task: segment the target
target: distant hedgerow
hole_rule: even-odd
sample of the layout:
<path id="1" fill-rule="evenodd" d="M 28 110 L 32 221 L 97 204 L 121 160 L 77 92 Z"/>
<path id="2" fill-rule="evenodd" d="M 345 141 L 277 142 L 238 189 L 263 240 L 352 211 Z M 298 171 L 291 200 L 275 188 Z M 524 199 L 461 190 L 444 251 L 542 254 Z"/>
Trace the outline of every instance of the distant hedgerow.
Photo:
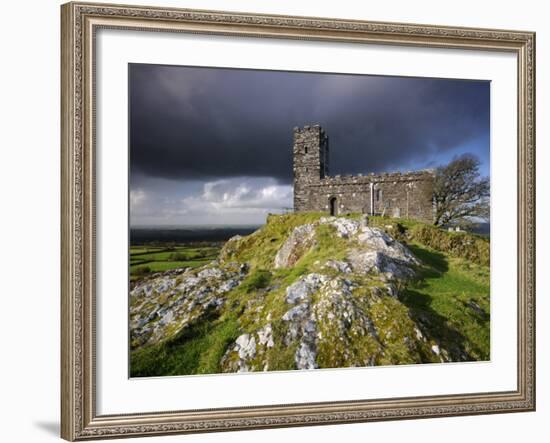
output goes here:
<path id="1" fill-rule="evenodd" d="M 171 253 L 168 258 L 169 258 L 170 261 L 184 261 L 188 259 L 187 254 L 180 252 L 173 252 L 175 253 Z"/>
<path id="2" fill-rule="evenodd" d="M 151 271 L 150 267 L 148 266 L 140 266 L 135 269 L 133 273 L 135 275 L 145 275 L 150 273 Z"/>

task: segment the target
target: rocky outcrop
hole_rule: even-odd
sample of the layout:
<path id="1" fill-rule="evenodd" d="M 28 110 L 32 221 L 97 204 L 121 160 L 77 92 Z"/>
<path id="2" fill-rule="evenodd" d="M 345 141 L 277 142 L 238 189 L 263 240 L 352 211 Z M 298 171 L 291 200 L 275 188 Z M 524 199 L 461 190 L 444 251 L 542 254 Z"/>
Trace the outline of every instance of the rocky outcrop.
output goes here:
<path id="1" fill-rule="evenodd" d="M 282 316 L 282 320 L 287 324 L 287 332 L 284 338 L 285 345 L 289 346 L 293 343 L 297 343 L 297 348 L 294 359 L 297 369 L 313 369 L 318 367 L 316 362 L 317 322 L 311 307 L 312 302 L 311 298 L 314 293 L 318 291 L 325 285 L 328 280 L 327 276 L 312 273 L 305 276 L 287 288 L 286 293 L 286 303 L 293 306 Z"/>
<path id="2" fill-rule="evenodd" d="M 346 240 L 350 243 L 347 261 L 329 260 L 324 265 L 343 273 L 357 272 L 362 274 L 373 273 L 383 274 L 387 280 L 394 280 L 412 278 L 415 273 L 414 268 L 420 263 L 407 247 L 395 240 L 379 228 L 374 227 L 362 226 L 358 221 L 340 217 L 323 217 L 316 223 L 302 225 L 295 228 L 276 254 L 274 262 L 275 269 L 291 267 L 299 261 L 316 243 L 315 237 L 316 229 L 319 225 L 328 225 L 334 228 L 336 236 Z"/>
<path id="3" fill-rule="evenodd" d="M 240 240 L 243 238 L 241 235 L 235 235 L 228 240 L 224 245 L 220 253 L 220 261 L 223 262 L 227 261 L 232 255 L 238 249 Z"/>
<path id="4" fill-rule="evenodd" d="M 447 361 L 454 357 L 467 360 L 468 355 L 447 349 L 426 332 L 429 319 L 414 318 L 398 292 L 414 278 L 421 263 L 407 247 L 382 230 L 345 217 L 320 217 L 298 225 L 276 226 L 268 234 L 260 230 L 248 237 L 235 237 L 226 243 L 218 261 L 196 269 L 168 273 L 137 283 L 130 293 L 130 325 L 132 350 L 158 344 L 178 337 L 192 326 L 232 319 L 229 335 L 220 338 L 216 354 L 220 372 L 264 371 L 282 369 L 306 369 Z"/>
<path id="5" fill-rule="evenodd" d="M 310 248 L 314 246 L 315 240 L 315 226 L 312 224 L 305 224 L 295 228 L 276 254 L 274 264 L 275 269 L 293 266 Z"/>
<path id="6" fill-rule="evenodd" d="M 414 268 L 420 263 L 407 247 L 392 238 L 379 228 L 364 227 L 357 236 L 357 240 L 359 247 L 351 249 L 347 256 L 353 270 L 360 273 L 368 273 L 372 272 L 382 274 L 389 280 L 412 278 L 415 274 Z"/>
<path id="7" fill-rule="evenodd" d="M 186 271 L 178 276 L 168 275 L 149 280 L 135 286 L 130 293 L 130 320 L 131 342 L 132 348 L 155 343 L 169 339 L 191 324 L 198 321 L 210 312 L 219 310 L 224 303 L 224 295 L 240 284 L 247 272 L 246 266 L 233 263 L 222 268 L 213 264 L 191 271 Z"/>
<path id="8" fill-rule="evenodd" d="M 348 274 L 352 272 L 351 266 L 350 266 L 349 262 L 330 259 L 325 263 L 324 268 L 329 268 L 341 273 L 346 274 Z"/>
<path id="9" fill-rule="evenodd" d="M 397 340 L 409 349 L 412 356 L 418 361 L 431 352 L 436 357 L 440 357 L 439 347 L 426 339 L 406 312 L 402 312 L 401 328 L 397 328 L 391 333 L 379 333 L 377 323 L 392 313 L 391 303 L 401 304 L 397 301 L 387 302 L 390 298 L 395 299 L 390 288 L 377 286 L 366 292 L 360 284 L 344 277 L 332 277 L 317 273 L 312 273 L 304 276 L 286 288 L 284 300 L 288 309 L 278 318 L 270 314 L 269 323 L 256 331 L 239 336 L 229 348 L 222 360 L 222 369 L 227 372 L 246 372 L 252 370 L 269 370 L 271 361 L 274 355 L 269 352 L 275 345 L 275 340 L 279 340 L 282 348 L 292 350 L 293 368 L 298 369 L 313 369 L 321 367 L 360 366 L 374 365 L 386 359 L 391 362 L 392 356 L 384 353 L 396 345 L 392 341 Z M 381 315 L 378 306 L 373 310 L 371 305 L 384 305 L 388 302 L 391 306 Z M 279 324 L 279 336 L 274 339 L 272 323 Z"/>
<path id="10" fill-rule="evenodd" d="M 320 224 L 327 224 L 333 226 L 335 229 L 337 236 L 343 238 L 350 238 L 357 234 L 360 228 L 360 222 L 346 218 L 340 217 L 322 217 L 319 221 Z"/>

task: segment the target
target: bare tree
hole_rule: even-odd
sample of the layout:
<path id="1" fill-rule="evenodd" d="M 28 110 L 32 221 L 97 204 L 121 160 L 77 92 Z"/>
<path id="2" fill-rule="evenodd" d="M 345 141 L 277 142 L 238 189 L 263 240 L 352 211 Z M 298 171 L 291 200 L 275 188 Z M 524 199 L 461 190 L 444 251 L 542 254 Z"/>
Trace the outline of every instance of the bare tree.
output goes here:
<path id="1" fill-rule="evenodd" d="M 490 204 L 489 205 L 490 186 L 489 177 L 481 177 L 479 170 L 480 161 L 472 155 L 464 155 L 437 169 L 434 186 L 435 217 L 434 224 L 439 225 L 453 224 L 466 225 L 472 224 L 473 219 L 489 220 Z"/>

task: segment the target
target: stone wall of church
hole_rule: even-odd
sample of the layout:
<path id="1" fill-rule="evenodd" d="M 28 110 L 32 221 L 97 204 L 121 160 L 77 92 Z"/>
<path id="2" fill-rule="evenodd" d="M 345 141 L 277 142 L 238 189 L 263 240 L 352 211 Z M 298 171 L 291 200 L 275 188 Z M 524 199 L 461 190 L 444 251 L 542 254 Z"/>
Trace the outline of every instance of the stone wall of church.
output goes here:
<path id="1" fill-rule="evenodd" d="M 294 210 L 298 212 L 309 211 L 321 211 L 335 215 L 355 212 L 421 220 L 429 223 L 433 222 L 433 194 L 434 172 L 429 170 L 404 173 L 390 173 L 348 176 L 328 176 L 328 138 L 320 126 L 307 126 L 294 129 Z"/>

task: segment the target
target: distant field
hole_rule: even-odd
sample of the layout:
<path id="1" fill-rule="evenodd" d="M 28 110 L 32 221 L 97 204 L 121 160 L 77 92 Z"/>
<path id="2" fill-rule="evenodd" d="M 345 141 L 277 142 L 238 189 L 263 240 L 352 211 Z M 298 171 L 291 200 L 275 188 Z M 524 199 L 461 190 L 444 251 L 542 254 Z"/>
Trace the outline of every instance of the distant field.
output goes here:
<path id="1" fill-rule="evenodd" d="M 196 267 L 207 263 L 217 258 L 220 248 L 211 244 L 204 246 L 199 246 L 195 245 L 158 246 L 136 245 L 130 247 L 130 276 L 131 280 L 135 280 L 152 273 L 166 271 L 179 268 Z"/>

